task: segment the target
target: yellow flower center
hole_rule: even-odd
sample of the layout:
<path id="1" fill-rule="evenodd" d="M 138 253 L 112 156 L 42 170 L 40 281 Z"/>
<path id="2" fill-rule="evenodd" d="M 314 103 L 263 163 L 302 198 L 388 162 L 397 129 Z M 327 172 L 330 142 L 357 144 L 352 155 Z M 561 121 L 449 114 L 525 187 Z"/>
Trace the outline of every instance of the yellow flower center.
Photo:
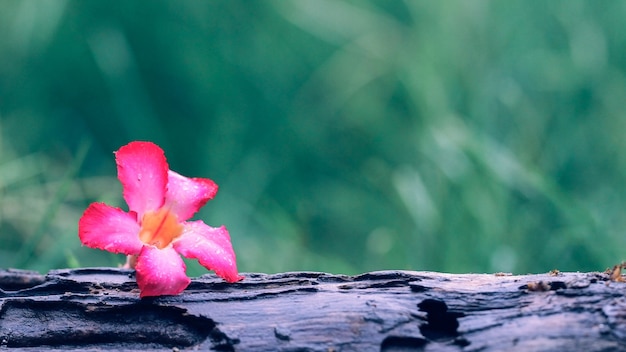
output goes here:
<path id="1" fill-rule="evenodd" d="M 140 240 L 146 244 L 155 246 L 160 249 L 167 247 L 171 242 L 182 234 L 183 226 L 178 221 L 176 215 L 171 212 L 166 208 L 160 208 L 159 210 L 152 212 L 147 212 L 143 215 L 141 229 L 139 233 Z"/>

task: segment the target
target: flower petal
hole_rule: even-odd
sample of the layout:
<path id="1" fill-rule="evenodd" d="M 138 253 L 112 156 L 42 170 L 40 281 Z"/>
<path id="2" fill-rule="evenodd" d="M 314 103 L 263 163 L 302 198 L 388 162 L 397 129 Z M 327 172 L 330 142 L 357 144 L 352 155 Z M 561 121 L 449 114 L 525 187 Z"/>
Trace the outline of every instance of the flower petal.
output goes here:
<path id="1" fill-rule="evenodd" d="M 170 170 L 168 173 L 168 184 L 165 199 L 165 203 L 178 217 L 179 221 L 184 221 L 192 217 L 201 207 L 205 205 L 207 201 L 213 198 L 217 192 L 218 186 L 212 180 L 204 178 L 188 178 Z"/>
<path id="2" fill-rule="evenodd" d="M 140 228 L 133 214 L 127 213 L 120 209 L 109 206 L 103 203 L 92 203 L 85 211 L 78 224 L 79 237 L 82 243 L 88 247 L 101 249 L 117 253 L 123 253 L 129 255 L 135 255 L 139 253 L 143 245 L 138 236 Z"/>
<path id="3" fill-rule="evenodd" d="M 136 270 L 136 276 L 138 285 L 140 289 L 140 297 L 168 295 L 176 295 L 182 292 L 189 284 L 191 280 L 185 274 L 186 267 L 180 255 L 171 247 L 167 247 L 163 249 L 159 249 L 155 247 L 145 245 L 141 251 L 137 259 Z"/>
<path id="4" fill-rule="evenodd" d="M 184 222 L 185 227 L 181 236 L 173 242 L 174 248 L 185 257 L 198 259 L 199 263 L 210 270 L 214 270 L 217 275 L 229 282 L 235 282 L 244 278 L 238 274 L 236 264 L 236 257 L 233 250 L 229 234 L 225 227 L 213 228 L 200 221 Z"/>
<path id="5" fill-rule="evenodd" d="M 168 165 L 163 150 L 155 144 L 150 142 L 140 142 L 134 141 L 122 147 L 115 153 L 118 172 L 118 177 L 123 186 L 123 196 L 129 206 L 129 209 L 137 213 L 140 220 L 143 216 L 144 212 L 157 209 L 163 205 L 166 190 Z"/>

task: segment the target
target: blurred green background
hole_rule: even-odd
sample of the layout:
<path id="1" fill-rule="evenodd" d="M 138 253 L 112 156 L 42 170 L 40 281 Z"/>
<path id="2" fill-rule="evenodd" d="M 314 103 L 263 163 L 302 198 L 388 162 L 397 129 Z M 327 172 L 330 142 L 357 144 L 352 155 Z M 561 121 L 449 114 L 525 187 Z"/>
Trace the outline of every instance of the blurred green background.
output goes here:
<path id="1" fill-rule="evenodd" d="M 218 195 L 196 217 L 214 226 L 225 224 L 230 231 L 241 271 L 270 272 L 309 270 L 351 274 L 380 269 L 437 270 L 451 272 L 529 272 L 602 270 L 626 258 L 626 111 L 626 1 L 351 1 L 309 0 L 283 1 L 61 1 L 12 0 L 0 2 L 0 266 L 46 271 L 56 267 L 117 266 L 124 257 L 80 246 L 76 222 L 91 201 L 103 201 L 125 209 L 112 152 L 132 140 L 152 140 L 165 150 L 171 168 L 185 175 L 212 178 L 221 186 Z M 206 272 L 196 265 L 189 265 L 190 275 Z"/>

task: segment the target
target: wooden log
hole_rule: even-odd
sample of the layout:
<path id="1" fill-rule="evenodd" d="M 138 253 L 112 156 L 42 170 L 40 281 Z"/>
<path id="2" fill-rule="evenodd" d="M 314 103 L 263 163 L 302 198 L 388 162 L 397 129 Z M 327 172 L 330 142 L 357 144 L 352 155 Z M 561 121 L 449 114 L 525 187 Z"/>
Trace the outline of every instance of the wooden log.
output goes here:
<path id="1" fill-rule="evenodd" d="M 385 271 L 350 276 L 311 272 L 294 272 L 269 275 L 250 273 L 239 283 L 229 284 L 210 274 L 195 279 L 180 296 L 139 299 L 132 270 L 107 268 L 53 270 L 45 276 L 21 270 L 0 270 L 0 349 L 35 350 L 139 350 L 296 351 L 626 351 L 626 286 L 606 273 L 553 273 L 517 276 L 493 274 L 447 274 L 431 272 Z"/>

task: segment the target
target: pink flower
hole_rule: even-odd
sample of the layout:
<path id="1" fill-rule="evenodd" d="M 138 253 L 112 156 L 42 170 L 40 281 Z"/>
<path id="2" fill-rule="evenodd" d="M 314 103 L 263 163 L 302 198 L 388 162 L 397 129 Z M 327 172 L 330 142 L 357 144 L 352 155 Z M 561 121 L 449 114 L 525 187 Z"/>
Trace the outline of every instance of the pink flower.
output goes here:
<path id="1" fill-rule="evenodd" d="M 88 207 L 79 221 L 79 238 L 85 246 L 128 255 L 132 266 L 136 269 L 136 275 L 141 297 L 179 294 L 191 283 L 185 272 L 186 267 L 180 255 L 198 260 L 200 264 L 229 282 L 235 282 L 244 278 L 237 273 L 236 258 L 226 227 L 213 228 L 200 221 L 188 221 L 206 202 L 214 197 L 219 187 L 210 179 L 185 177 L 169 169 L 163 150 L 152 142 L 131 142 L 115 152 L 119 180 L 123 187 L 123 196 L 129 207 L 129 212 L 100 203 L 93 203 Z"/>

